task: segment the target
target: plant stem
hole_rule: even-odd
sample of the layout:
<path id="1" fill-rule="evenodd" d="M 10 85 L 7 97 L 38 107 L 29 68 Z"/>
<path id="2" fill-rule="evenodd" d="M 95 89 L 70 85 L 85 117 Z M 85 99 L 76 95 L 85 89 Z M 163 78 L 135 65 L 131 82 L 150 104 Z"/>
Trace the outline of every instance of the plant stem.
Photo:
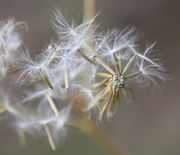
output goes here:
<path id="1" fill-rule="evenodd" d="M 48 93 L 46 93 L 45 96 L 47 97 L 48 101 L 49 104 L 51 108 L 57 117 L 59 116 L 59 112 L 54 102 Z"/>
<path id="2" fill-rule="evenodd" d="M 84 8 L 83 13 L 83 20 L 85 21 L 93 18 L 95 14 L 96 2 L 96 0 L 83 0 L 83 10 Z"/>
<path id="3" fill-rule="evenodd" d="M 53 89 L 53 87 L 51 83 L 48 78 L 44 75 L 44 74 L 40 69 L 39 73 L 41 77 L 41 78 L 46 86 L 51 89 Z"/>
<path id="4" fill-rule="evenodd" d="M 26 136 L 25 132 L 21 131 L 19 133 L 19 141 L 20 145 L 24 147 L 25 145 L 26 147 Z"/>
<path id="5" fill-rule="evenodd" d="M 51 133 L 48 125 L 47 124 L 45 125 L 44 126 L 47 136 L 50 147 L 51 145 L 52 150 L 56 150 L 55 142 L 54 141 Z"/>
<path id="6" fill-rule="evenodd" d="M 6 108 L 2 106 L 2 108 L 0 105 L 0 114 L 4 113 L 6 110 Z"/>
<path id="7" fill-rule="evenodd" d="M 122 152 L 117 144 L 104 130 L 100 127 L 96 125 L 96 123 L 92 120 L 82 120 L 80 121 L 76 121 L 71 123 L 73 124 L 69 124 L 76 128 L 80 129 L 81 132 L 89 136 L 89 137 L 93 139 L 102 146 L 109 152 L 113 155 L 125 155 L 125 153 L 122 153 Z"/>
<path id="8" fill-rule="evenodd" d="M 69 87 L 69 80 L 67 67 L 65 65 L 64 75 L 65 89 L 68 89 Z"/>
<path id="9" fill-rule="evenodd" d="M 95 56 L 96 61 L 105 69 L 112 74 L 115 74 L 115 72 L 106 64 L 100 59 L 99 58 Z"/>
<path id="10" fill-rule="evenodd" d="M 51 55 L 47 61 L 44 65 L 44 66 L 48 67 L 52 62 L 57 54 L 57 52 L 61 47 L 61 45 L 60 45 L 56 47 Z"/>
<path id="11" fill-rule="evenodd" d="M 135 59 L 137 55 L 135 53 L 134 56 L 129 60 L 124 69 L 122 73 L 122 74 L 126 74 L 124 73 L 127 72 L 132 63 Z"/>

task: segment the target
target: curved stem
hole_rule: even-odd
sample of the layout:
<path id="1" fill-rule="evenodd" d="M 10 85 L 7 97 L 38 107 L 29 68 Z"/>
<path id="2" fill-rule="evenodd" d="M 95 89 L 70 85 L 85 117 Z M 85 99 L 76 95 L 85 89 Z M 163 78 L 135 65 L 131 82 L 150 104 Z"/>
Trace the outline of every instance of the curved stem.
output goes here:
<path id="1" fill-rule="evenodd" d="M 87 135 L 91 138 L 93 139 L 103 147 L 110 153 L 113 155 L 126 155 L 128 154 L 123 152 L 125 151 L 121 151 L 120 147 L 117 144 L 101 127 L 97 126 L 95 122 L 92 120 L 83 120 L 79 121 L 72 121 L 69 125 L 78 129 L 83 133 Z"/>

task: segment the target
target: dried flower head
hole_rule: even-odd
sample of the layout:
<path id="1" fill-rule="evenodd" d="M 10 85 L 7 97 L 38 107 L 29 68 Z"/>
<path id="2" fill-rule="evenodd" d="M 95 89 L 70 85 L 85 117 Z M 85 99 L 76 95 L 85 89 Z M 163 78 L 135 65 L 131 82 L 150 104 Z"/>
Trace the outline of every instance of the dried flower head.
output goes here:
<path id="1" fill-rule="evenodd" d="M 105 33 L 98 33 L 96 24 L 94 23 L 96 16 L 92 19 L 84 22 L 78 25 L 72 22 L 70 25 L 60 11 L 56 11 L 53 22 L 58 39 L 50 42 L 45 49 L 42 49 L 40 54 L 32 57 L 27 50 L 23 52 L 19 49 L 22 42 L 19 35 L 18 30 L 24 23 L 11 20 L 4 22 L 0 22 L 0 73 L 5 77 L 8 70 L 12 65 L 19 71 L 18 78 L 15 74 L 12 78 L 16 79 L 17 83 L 9 85 L 9 77 L 4 78 L 7 84 L 7 89 L 14 94 L 5 92 L 5 86 L 1 80 L 2 90 L 0 93 L 0 114 L 7 112 L 15 118 L 14 124 L 20 133 L 20 140 L 24 145 L 25 137 L 25 133 L 38 132 L 45 131 L 50 145 L 54 151 L 56 148 L 55 140 L 59 133 L 65 134 L 67 127 L 71 128 L 74 127 L 89 134 L 95 129 L 92 123 L 93 119 L 103 120 L 104 116 L 109 120 L 116 114 L 123 95 L 125 101 L 128 100 L 129 95 L 133 100 L 134 94 L 130 84 L 147 85 L 151 82 L 155 84 L 166 80 L 164 73 L 164 69 L 158 58 L 153 56 L 153 48 L 155 44 L 148 46 L 144 52 L 139 52 L 139 48 L 137 43 L 138 39 L 134 28 L 127 28 L 122 31 L 116 29 L 110 30 Z M 93 115 L 94 109 L 97 109 L 98 114 Z"/>

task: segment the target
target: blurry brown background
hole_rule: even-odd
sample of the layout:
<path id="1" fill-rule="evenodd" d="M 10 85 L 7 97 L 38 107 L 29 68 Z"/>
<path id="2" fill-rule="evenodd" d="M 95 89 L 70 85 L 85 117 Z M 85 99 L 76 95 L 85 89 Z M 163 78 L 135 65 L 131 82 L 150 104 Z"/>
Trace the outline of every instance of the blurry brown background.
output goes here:
<path id="1" fill-rule="evenodd" d="M 143 36 L 140 41 L 143 48 L 147 42 L 153 43 L 152 42 L 157 41 L 156 48 L 161 54 L 161 56 L 167 70 L 167 74 L 170 80 L 159 89 L 155 89 L 151 90 L 147 89 L 143 90 L 136 90 L 136 99 L 134 103 L 128 104 L 122 104 L 121 108 L 117 116 L 108 124 L 104 126 L 111 136 L 118 141 L 119 145 L 125 148 L 133 155 L 180 155 L 180 67 L 180 0 L 97 0 L 97 10 L 101 13 L 97 20 L 101 25 L 103 30 L 116 27 L 123 28 L 129 25 L 135 26 L 137 29 Z M 81 20 L 82 10 L 82 0 L 0 0 L 0 20 L 8 18 L 14 17 L 18 20 L 27 22 L 30 30 L 24 35 L 25 43 L 32 52 L 39 52 L 41 47 L 42 47 L 52 38 L 56 38 L 51 27 L 50 20 L 54 8 L 59 8 L 68 15 L 76 19 Z M 64 141 L 64 139 L 57 152 L 52 152 L 49 148 L 45 138 L 43 139 L 39 139 L 35 135 L 34 137 L 25 148 L 21 148 L 18 143 L 16 135 L 13 131 L 8 123 L 0 119 L 2 123 L 0 125 L 0 155 L 26 155 L 31 154 L 36 155 L 54 155 L 58 154 L 67 155 L 75 154 L 80 155 L 106 155 L 102 148 L 96 145 L 85 136 L 79 134 L 71 135 Z"/>

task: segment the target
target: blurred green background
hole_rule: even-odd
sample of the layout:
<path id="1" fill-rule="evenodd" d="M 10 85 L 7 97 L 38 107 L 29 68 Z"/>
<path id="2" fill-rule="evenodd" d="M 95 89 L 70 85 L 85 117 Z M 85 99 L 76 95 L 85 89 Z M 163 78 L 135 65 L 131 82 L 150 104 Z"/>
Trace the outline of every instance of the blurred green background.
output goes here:
<path id="1" fill-rule="evenodd" d="M 135 90 L 136 96 L 136 100 L 130 104 L 122 104 L 118 115 L 109 123 L 103 125 L 108 133 L 118 142 L 120 146 L 128 150 L 131 155 L 180 155 L 180 69 L 180 0 L 97 0 L 96 10 L 101 13 L 97 21 L 101 26 L 102 31 L 117 27 L 121 29 L 130 25 L 135 26 L 142 35 L 139 43 L 143 50 L 146 43 L 157 41 L 156 48 L 160 53 L 166 68 L 169 78 L 168 82 L 159 89 L 139 89 Z M 0 0 L 0 20 L 8 18 L 14 17 L 18 20 L 27 22 L 29 29 L 28 33 L 24 34 L 25 43 L 32 53 L 37 53 L 43 47 L 53 38 L 55 39 L 55 35 L 51 27 L 50 19 L 55 8 L 61 9 L 67 16 L 72 17 L 80 21 L 82 18 L 82 0 Z M 97 145 L 87 137 L 78 133 L 74 134 L 70 134 L 64 139 L 60 140 L 59 148 L 56 152 L 52 152 L 49 147 L 46 138 L 40 138 L 36 135 L 29 137 L 28 145 L 22 149 L 18 143 L 16 133 L 8 122 L 0 118 L 0 155 L 73 155 L 108 155 L 101 146 Z"/>

